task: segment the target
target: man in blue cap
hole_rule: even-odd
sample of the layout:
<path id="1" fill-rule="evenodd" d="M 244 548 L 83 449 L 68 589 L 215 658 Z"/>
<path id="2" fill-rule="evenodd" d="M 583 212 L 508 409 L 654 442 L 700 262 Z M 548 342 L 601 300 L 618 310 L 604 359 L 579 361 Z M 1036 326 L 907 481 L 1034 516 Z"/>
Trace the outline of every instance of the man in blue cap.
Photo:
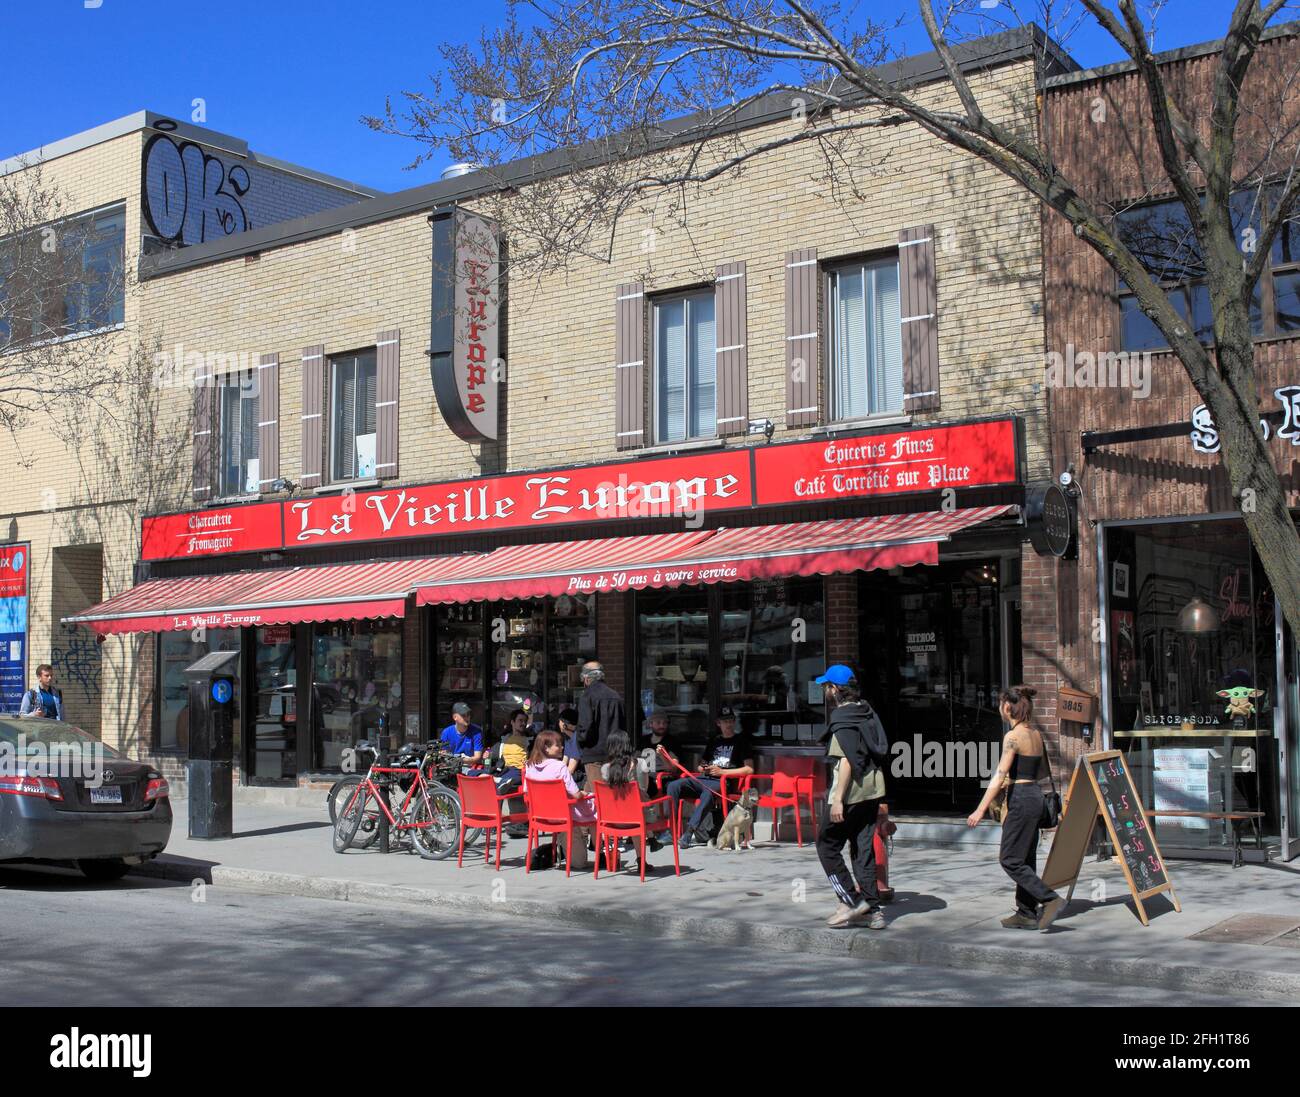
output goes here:
<path id="1" fill-rule="evenodd" d="M 834 664 L 815 681 L 822 686 L 832 710 L 824 740 L 833 769 L 828 801 L 828 823 L 821 828 L 816 843 L 818 857 L 839 900 L 838 910 L 826 922 L 832 928 L 863 926 L 877 930 L 885 928 L 875 870 L 874 829 L 885 790 L 883 766 L 888 754 L 888 739 L 872 707 L 862 699 L 856 673 L 846 665 Z M 846 863 L 842 852 L 846 842 L 851 850 L 852 870 Z"/>

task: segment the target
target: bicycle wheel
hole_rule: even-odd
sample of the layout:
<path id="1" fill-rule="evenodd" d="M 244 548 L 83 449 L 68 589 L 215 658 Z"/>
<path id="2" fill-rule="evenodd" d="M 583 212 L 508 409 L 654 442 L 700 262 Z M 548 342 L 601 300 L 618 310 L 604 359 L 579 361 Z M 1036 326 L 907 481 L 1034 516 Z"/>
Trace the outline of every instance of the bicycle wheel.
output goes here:
<path id="1" fill-rule="evenodd" d="M 352 847 L 365 849 L 373 845 L 378 837 L 380 812 L 374 798 L 370 796 L 367 800 L 359 828 L 352 840 Z M 363 776 L 358 774 L 344 777 L 334 784 L 328 797 L 328 806 L 331 825 L 337 823 L 337 809 L 340 804 L 346 804 L 354 788 L 360 786 L 364 780 Z"/>
<path id="2" fill-rule="evenodd" d="M 409 808 L 409 820 L 413 825 L 409 832 L 417 852 L 425 859 L 437 860 L 444 859 L 458 848 L 461 809 L 458 796 L 443 786 L 433 785 L 422 794 L 418 789 Z"/>
<path id="3" fill-rule="evenodd" d="M 358 785 L 352 792 L 338 813 L 333 830 L 333 847 L 336 853 L 343 853 L 351 846 L 362 823 L 368 801 L 372 799 L 370 792 L 364 785 Z"/>

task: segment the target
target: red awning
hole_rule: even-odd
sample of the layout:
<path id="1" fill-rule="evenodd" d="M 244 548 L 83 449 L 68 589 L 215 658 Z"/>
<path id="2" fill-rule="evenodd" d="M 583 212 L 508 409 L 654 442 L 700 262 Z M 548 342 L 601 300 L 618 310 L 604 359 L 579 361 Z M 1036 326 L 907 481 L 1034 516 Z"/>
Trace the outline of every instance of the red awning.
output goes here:
<path id="1" fill-rule="evenodd" d="M 289 624 L 300 622 L 404 616 L 406 599 L 417 582 L 438 577 L 440 567 L 460 557 L 426 557 L 368 563 L 243 572 L 211 576 L 150 580 L 64 620 L 68 623 L 83 624 L 102 635 L 121 633 Z"/>
<path id="2" fill-rule="evenodd" d="M 684 533 L 504 547 L 482 556 L 449 559 L 436 578 L 417 584 L 418 604 L 548 596 L 597 591 L 617 591 L 805 575 L 819 575 L 938 563 L 938 544 L 960 530 L 1006 513 L 1009 506 L 989 507 Z"/>

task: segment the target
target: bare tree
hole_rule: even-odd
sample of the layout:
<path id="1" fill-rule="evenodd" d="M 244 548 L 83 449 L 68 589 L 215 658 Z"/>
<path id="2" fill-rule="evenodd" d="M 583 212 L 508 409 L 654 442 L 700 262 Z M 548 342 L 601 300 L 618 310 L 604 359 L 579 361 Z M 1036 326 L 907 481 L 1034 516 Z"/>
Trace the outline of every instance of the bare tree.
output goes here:
<path id="1" fill-rule="evenodd" d="M 66 546 L 102 545 L 105 599 L 132 585 L 131 567 L 142 555 L 140 516 L 184 509 L 189 489 L 191 426 L 186 415 L 177 415 L 174 388 L 186 388 L 193 381 L 183 370 L 170 368 L 158 334 L 152 330 L 135 331 L 113 387 L 113 401 L 70 402 L 52 422 L 56 433 L 72 443 L 68 448 L 76 471 L 61 487 L 61 501 L 70 504 L 60 514 L 61 541 Z M 149 745 L 153 679 L 145 680 L 139 671 L 155 641 L 152 633 L 123 634 L 103 643 L 97 656 L 112 668 L 116 691 L 110 701 L 116 724 L 122 729 L 121 748 L 139 753 Z M 78 650 L 84 655 L 95 642 L 88 628 L 55 623 L 55 662 L 62 650 Z"/>
<path id="2" fill-rule="evenodd" d="M 37 162 L 0 175 L 0 426 L 18 443 L 17 432 L 37 413 L 53 413 L 60 419 L 70 407 L 111 400 L 113 389 L 122 378 L 121 357 L 114 352 L 121 335 L 128 281 L 124 250 L 124 213 L 92 215 L 70 209 L 67 197 Z"/>
<path id="3" fill-rule="evenodd" d="M 1300 629 L 1300 541 L 1261 430 L 1249 305 L 1275 239 L 1291 218 L 1300 184 L 1296 102 L 1286 97 L 1267 121 L 1272 138 L 1260 149 L 1237 142 L 1242 96 L 1266 27 L 1291 6 L 1284 0 L 1232 0 L 1205 114 L 1175 100 L 1154 51 L 1157 18 L 1177 11 L 1164 0 L 1030 0 L 1020 5 L 1059 40 L 1085 19 L 1104 30 L 1133 64 L 1142 83 L 1165 176 L 1162 187 L 1176 194 L 1199 253 L 1213 314 L 1213 347 L 1205 346 L 1151 270 L 1141 247 L 1116 228 L 1115 209 L 1091 198 L 1062 172 L 1040 136 L 1034 103 L 1009 110 L 962 66 L 970 40 L 1020 22 L 1016 0 L 919 0 L 917 12 L 944 74 L 940 95 L 881 66 L 894 57 L 899 26 L 870 19 L 861 7 L 814 0 L 512 0 L 507 20 L 472 46 L 443 47 L 444 72 L 429 91 L 407 91 L 367 125 L 414 138 L 424 146 L 415 163 L 439 152 L 498 176 L 494 214 L 503 220 L 514 264 L 554 269 L 575 256 L 609 257 L 614 226 L 653 195 L 670 194 L 683 209 L 694 189 L 798 143 L 815 142 L 824 152 L 829 175 L 852 193 L 856 134 L 910 124 L 992 166 L 1058 214 L 1114 269 L 1180 360 L 1219 428 L 1224 468 L 1260 558 L 1292 626 Z M 1247 187 L 1258 193 L 1252 251 L 1244 253 L 1234 229 L 1233 198 Z M 783 103 L 799 126 L 748 132 L 743 122 Z M 518 162 L 539 153 L 552 153 L 549 170 L 521 174 Z M 1042 72 L 1054 58 L 1051 37 L 1042 37 Z"/>

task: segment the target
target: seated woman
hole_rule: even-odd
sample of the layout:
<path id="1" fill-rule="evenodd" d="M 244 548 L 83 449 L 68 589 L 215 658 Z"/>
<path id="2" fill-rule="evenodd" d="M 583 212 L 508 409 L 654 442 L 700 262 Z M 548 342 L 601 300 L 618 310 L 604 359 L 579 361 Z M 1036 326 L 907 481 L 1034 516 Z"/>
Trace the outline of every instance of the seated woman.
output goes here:
<path id="1" fill-rule="evenodd" d="M 575 831 L 574 851 L 572 869 L 586 868 L 590 826 L 595 820 L 594 800 L 578 798 L 582 795 L 564 759 L 564 745 L 559 733 L 546 729 L 538 734 L 529 753 L 525 774 L 526 780 L 562 781 L 571 801 L 571 816 L 575 823 L 586 824 Z"/>
<path id="2" fill-rule="evenodd" d="M 633 752 L 631 740 L 625 731 L 613 731 L 607 739 L 607 761 L 601 766 L 600 775 L 602 780 L 616 790 L 635 782 L 639 789 L 641 798 L 646 799 L 652 762 Z M 658 808 L 645 808 L 644 816 L 651 828 L 662 825 L 663 821 L 658 814 Z M 649 851 L 657 851 L 661 846 L 652 829 L 647 844 Z M 622 839 L 619 848 L 637 850 L 631 839 Z M 645 867 L 647 873 L 653 872 L 653 867 L 647 860 Z M 639 874 L 639 863 L 633 867 Z"/>

